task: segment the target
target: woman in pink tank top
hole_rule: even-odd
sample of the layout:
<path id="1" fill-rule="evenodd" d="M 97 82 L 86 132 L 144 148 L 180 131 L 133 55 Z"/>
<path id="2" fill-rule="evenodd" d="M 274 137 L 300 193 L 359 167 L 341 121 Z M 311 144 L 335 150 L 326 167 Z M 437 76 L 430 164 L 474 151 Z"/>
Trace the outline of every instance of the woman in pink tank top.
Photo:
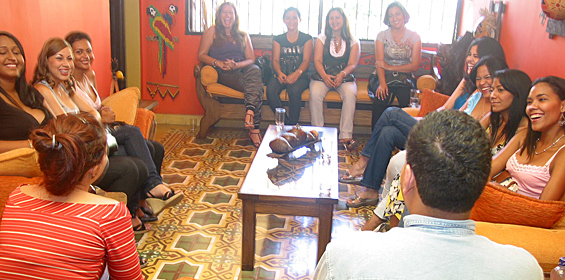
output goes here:
<path id="1" fill-rule="evenodd" d="M 519 132 L 494 159 L 492 165 L 491 176 L 497 174 L 506 168 L 518 186 L 518 193 L 544 200 L 560 200 L 565 201 L 565 187 L 562 183 L 565 179 L 565 165 L 556 163 L 565 161 L 565 153 L 563 148 L 565 144 L 565 79 L 553 76 L 547 76 L 534 81 L 528 97 L 528 104 L 526 108 L 526 113 L 528 117 L 528 129 Z"/>

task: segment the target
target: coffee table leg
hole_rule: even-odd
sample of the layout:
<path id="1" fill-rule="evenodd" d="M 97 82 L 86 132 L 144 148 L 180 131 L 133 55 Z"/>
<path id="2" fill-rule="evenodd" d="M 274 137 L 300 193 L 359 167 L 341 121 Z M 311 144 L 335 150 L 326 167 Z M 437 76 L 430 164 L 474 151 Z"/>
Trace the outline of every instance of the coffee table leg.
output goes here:
<path id="1" fill-rule="evenodd" d="M 242 266 L 242 270 L 247 271 L 252 271 L 254 267 L 255 241 L 256 224 L 255 201 L 251 200 L 243 200 L 242 203 Z"/>
<path id="2" fill-rule="evenodd" d="M 327 245 L 331 240 L 332 227 L 333 213 L 333 204 L 321 204 L 320 207 L 319 225 L 318 246 L 318 251 L 317 262 L 319 261 L 325 251 Z"/>

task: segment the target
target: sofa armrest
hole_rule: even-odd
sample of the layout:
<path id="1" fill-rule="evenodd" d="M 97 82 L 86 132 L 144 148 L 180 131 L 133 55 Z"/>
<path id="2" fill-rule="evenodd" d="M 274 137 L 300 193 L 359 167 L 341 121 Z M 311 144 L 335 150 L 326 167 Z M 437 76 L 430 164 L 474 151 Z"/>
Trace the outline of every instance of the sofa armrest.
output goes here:
<path id="1" fill-rule="evenodd" d="M 216 70 L 212 67 L 208 65 L 206 65 L 201 69 L 200 73 L 201 81 L 202 85 L 206 87 L 207 86 L 218 82 L 218 74 Z"/>
<path id="2" fill-rule="evenodd" d="M 137 126 L 141 131 L 143 135 L 146 139 L 154 140 L 155 126 L 156 125 L 155 118 L 155 113 L 149 110 L 142 108 L 138 108 L 137 111 L 137 115 L 135 121 L 135 126 Z"/>

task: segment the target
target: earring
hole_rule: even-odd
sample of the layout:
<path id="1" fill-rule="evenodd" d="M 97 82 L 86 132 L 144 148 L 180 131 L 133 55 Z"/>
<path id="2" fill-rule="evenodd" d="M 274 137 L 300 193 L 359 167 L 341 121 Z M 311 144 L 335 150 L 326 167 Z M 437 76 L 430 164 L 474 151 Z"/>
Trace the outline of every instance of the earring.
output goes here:
<path id="1" fill-rule="evenodd" d="M 558 125 L 560 126 L 564 126 L 565 124 L 565 115 L 562 113 L 560 116 L 560 117 L 558 121 Z"/>

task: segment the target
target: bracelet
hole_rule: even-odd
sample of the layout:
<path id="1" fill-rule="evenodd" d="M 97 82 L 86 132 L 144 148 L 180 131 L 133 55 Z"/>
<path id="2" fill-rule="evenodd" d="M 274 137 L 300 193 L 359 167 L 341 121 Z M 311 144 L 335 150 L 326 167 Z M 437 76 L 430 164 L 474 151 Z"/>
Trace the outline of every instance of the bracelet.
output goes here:
<path id="1" fill-rule="evenodd" d="M 213 65 L 217 67 L 216 63 L 217 61 L 217 60 L 216 58 L 213 62 Z"/>
<path id="2" fill-rule="evenodd" d="M 344 77 L 348 75 L 347 74 L 345 71 L 340 71 L 340 73 L 344 73 Z"/>
<path id="3" fill-rule="evenodd" d="M 33 145 L 30 139 L 28 139 L 28 142 L 31 149 L 34 149 Z"/>
<path id="4" fill-rule="evenodd" d="M 300 69 L 297 69 L 297 71 L 301 76 L 303 73 L 304 72 Z"/>

